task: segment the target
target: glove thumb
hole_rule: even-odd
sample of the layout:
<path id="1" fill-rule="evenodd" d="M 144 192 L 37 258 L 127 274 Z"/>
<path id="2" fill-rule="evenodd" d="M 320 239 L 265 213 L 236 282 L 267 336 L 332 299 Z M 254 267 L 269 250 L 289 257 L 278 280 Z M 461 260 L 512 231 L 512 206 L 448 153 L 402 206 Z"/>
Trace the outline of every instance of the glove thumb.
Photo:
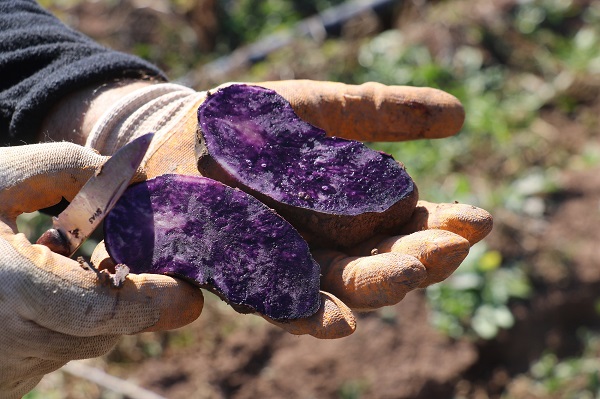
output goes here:
<path id="1" fill-rule="evenodd" d="M 0 215 L 16 232 L 14 221 L 20 213 L 31 212 L 57 204 L 64 198 L 70 201 L 97 169 L 108 157 L 102 156 L 93 150 L 69 142 L 59 142 L 0 148 L 0 202 L 1 206 Z"/>

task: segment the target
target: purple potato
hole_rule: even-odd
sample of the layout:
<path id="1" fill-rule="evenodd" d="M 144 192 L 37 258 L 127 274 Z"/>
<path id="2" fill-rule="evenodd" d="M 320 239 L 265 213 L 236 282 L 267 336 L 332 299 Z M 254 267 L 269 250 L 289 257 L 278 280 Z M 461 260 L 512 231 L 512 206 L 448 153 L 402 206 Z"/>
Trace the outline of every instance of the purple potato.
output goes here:
<path id="1" fill-rule="evenodd" d="M 221 89 L 209 95 L 198 111 L 198 126 L 197 148 L 198 168 L 201 174 L 246 191 L 274 209 L 299 230 L 312 245 L 350 247 L 378 233 L 386 233 L 406 222 L 414 211 L 418 198 L 417 188 L 403 166 L 389 155 L 370 149 L 358 141 L 326 136 L 326 132 L 300 119 L 286 100 L 274 91 L 256 86 L 236 84 Z"/>
<path id="2" fill-rule="evenodd" d="M 310 316 L 316 312 L 320 305 L 319 287 L 320 279 L 320 268 L 310 254 L 308 245 L 291 225 L 256 199 L 242 192 L 205 177 L 177 175 L 163 175 L 135 185 L 127 189 L 105 220 L 105 242 L 108 252 L 116 262 L 126 264 L 133 273 L 154 273 L 180 276 L 216 293 L 240 312 L 245 313 L 256 311 L 273 319 L 286 320 Z"/>

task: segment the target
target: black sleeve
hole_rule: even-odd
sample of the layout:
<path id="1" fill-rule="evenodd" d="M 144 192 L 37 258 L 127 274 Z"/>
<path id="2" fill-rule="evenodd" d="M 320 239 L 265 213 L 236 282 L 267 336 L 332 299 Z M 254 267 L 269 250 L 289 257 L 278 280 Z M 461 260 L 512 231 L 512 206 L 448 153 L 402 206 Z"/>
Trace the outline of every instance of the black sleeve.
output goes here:
<path id="1" fill-rule="evenodd" d="M 95 83 L 101 83 L 122 78 L 152 78 L 164 80 L 164 75 L 153 65 L 139 58 L 105 48 L 84 35 L 69 28 L 51 14 L 44 10 L 33 0 L 0 0 L 0 145 L 32 143 L 43 119 L 48 109 L 59 100 L 69 93 Z"/>

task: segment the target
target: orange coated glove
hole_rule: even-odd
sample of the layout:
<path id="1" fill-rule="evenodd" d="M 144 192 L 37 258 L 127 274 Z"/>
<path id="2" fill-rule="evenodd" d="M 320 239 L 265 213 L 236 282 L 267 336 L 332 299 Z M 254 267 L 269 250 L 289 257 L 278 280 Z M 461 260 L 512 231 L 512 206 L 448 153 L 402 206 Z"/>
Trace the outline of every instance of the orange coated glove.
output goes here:
<path id="1" fill-rule="evenodd" d="M 58 203 L 64 197 L 70 201 L 88 179 L 107 158 L 89 149 L 69 143 L 52 143 L 0 148 L 0 321 L 0 398 L 20 398 L 37 384 L 43 375 L 59 368 L 71 360 L 100 356 L 110 350 L 122 335 L 176 328 L 189 323 L 199 317 L 203 304 L 202 292 L 186 283 L 163 275 L 128 275 L 120 287 L 114 286 L 104 273 L 98 274 L 86 265 L 54 253 L 44 246 L 32 244 L 16 229 L 16 217 L 21 213 L 35 211 Z"/>
<path id="2" fill-rule="evenodd" d="M 312 253 L 322 268 L 322 292 L 324 300 L 320 311 L 312 317 L 284 323 L 268 320 L 294 334 L 308 334 L 321 338 L 338 338 L 352 333 L 356 327 L 352 310 L 371 310 L 398 303 L 411 290 L 441 281 L 449 276 L 467 255 L 470 247 L 488 234 L 492 226 L 492 218 L 486 211 L 469 205 L 453 204 L 433 204 L 420 201 L 413 217 L 404 227 L 402 237 L 375 237 L 349 253 L 321 249 Z M 440 138 L 455 134 L 462 126 L 464 113 L 460 102 L 451 95 L 435 89 L 392 86 L 371 83 L 355 86 L 329 82 L 299 81 L 282 81 L 257 84 L 276 91 L 287 99 L 301 118 L 322 128 L 330 135 L 357 140 L 376 141 L 401 141 L 422 138 Z M 138 135 L 155 131 L 155 137 L 142 166 L 149 178 L 166 173 L 197 174 L 195 147 L 198 108 L 207 94 L 173 84 L 156 84 L 131 93 L 102 116 L 88 137 L 87 145 L 109 155 Z M 108 256 L 104 251 L 94 255 L 102 263 Z"/>

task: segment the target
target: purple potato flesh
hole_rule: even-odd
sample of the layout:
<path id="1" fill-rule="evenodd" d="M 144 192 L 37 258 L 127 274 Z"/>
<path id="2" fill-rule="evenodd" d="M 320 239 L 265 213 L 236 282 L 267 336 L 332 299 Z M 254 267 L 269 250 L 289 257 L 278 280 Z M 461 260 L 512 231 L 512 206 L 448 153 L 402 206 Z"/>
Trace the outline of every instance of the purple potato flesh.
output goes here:
<path id="1" fill-rule="evenodd" d="M 415 208 L 418 196 L 416 187 L 404 167 L 389 155 L 369 149 L 361 142 L 326 136 L 326 132 L 300 119 L 286 100 L 274 91 L 256 86 L 236 84 L 221 89 L 209 95 L 198 111 L 199 128 L 197 146 L 198 168 L 202 175 L 216 179 L 250 193 L 275 210 L 302 232 L 307 239 L 327 245 L 351 246 L 377 233 L 385 232 L 407 221 Z"/>
<path id="2" fill-rule="evenodd" d="M 273 319 L 284 320 L 306 317 L 315 313 L 320 305 L 319 285 L 320 281 L 320 268 L 310 254 L 308 245 L 291 225 L 256 199 L 242 192 L 205 177 L 177 175 L 163 175 L 135 185 L 127 189 L 105 220 L 105 242 L 108 252 L 116 262 L 126 264 L 133 273 L 154 273 L 181 276 L 215 292 L 239 311 L 248 312 L 256 311 Z"/>

